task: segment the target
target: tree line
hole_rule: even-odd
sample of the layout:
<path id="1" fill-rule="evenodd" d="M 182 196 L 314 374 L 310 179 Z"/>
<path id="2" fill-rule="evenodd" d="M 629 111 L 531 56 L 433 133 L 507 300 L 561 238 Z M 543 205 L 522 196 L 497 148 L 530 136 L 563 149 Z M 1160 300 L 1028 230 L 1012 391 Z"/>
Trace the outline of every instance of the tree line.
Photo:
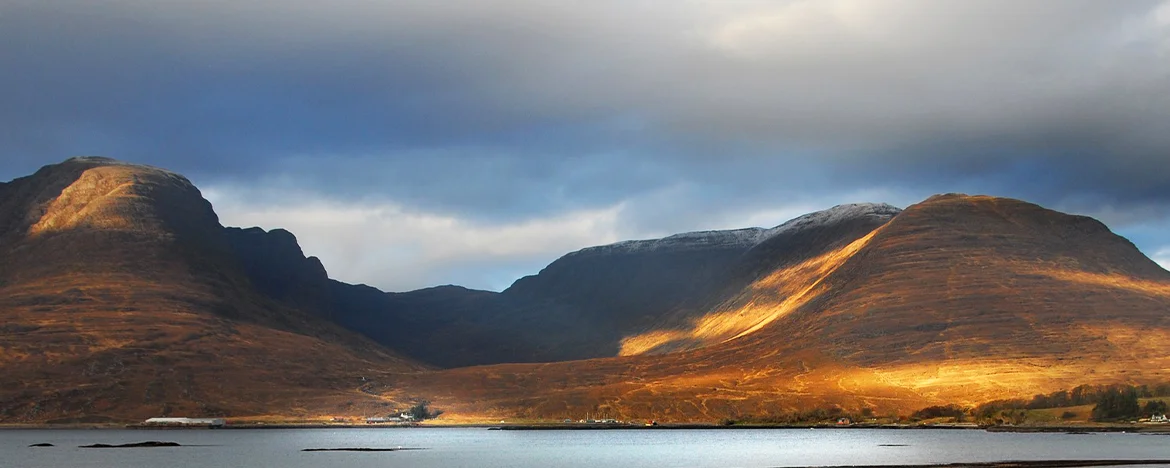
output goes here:
<path id="1" fill-rule="evenodd" d="M 1129 420 L 1167 413 L 1167 404 L 1161 400 L 1150 401 L 1142 407 L 1138 399 L 1170 396 L 1170 383 L 1151 386 L 1147 385 L 1082 385 L 1072 389 L 1037 395 L 1030 399 L 997 400 L 974 407 L 971 412 L 975 417 L 985 422 L 1008 423 L 1018 424 L 1026 418 L 1026 410 L 1045 409 L 1090 405 L 1094 405 L 1090 418 L 1095 421 L 1108 421 Z M 1061 417 L 1069 417 L 1072 413 L 1067 413 Z"/>

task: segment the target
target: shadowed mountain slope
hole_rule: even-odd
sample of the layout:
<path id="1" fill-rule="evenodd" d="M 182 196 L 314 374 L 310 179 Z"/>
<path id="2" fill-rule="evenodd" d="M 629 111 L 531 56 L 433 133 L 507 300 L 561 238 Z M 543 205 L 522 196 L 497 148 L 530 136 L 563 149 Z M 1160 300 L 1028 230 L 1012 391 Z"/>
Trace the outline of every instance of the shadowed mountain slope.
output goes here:
<path id="1" fill-rule="evenodd" d="M 232 249 L 229 236 L 197 189 L 181 176 L 155 168 L 124 164 L 102 158 L 76 158 L 0 186 L 0 311 L 4 340 L 0 341 L 0 363 L 5 377 L 0 385 L 0 420 L 12 422 L 109 415 L 120 419 L 167 415 L 232 415 L 298 411 L 296 407 L 315 406 L 319 409 L 349 401 L 368 406 L 382 404 L 384 400 L 355 392 L 362 378 L 421 368 L 364 338 L 298 308 L 296 301 L 275 300 L 257 291 Z"/>
<path id="2" fill-rule="evenodd" d="M 1133 245 L 1090 218 L 1067 215 L 1011 199 L 951 195 L 935 197 L 907 209 L 889 222 L 843 246 L 779 265 L 695 322 L 695 326 L 667 339 L 707 336 L 731 337 L 712 345 L 659 356 L 636 356 L 534 365 L 499 365 L 424 373 L 399 380 L 405 391 L 436 395 L 435 400 L 457 412 L 508 417 L 574 417 L 601 412 L 615 417 L 690 420 L 780 413 L 817 406 L 904 412 L 932 404 L 970 404 L 997 398 L 1024 397 L 1089 383 L 1170 381 L 1170 274 L 1141 254 Z M 752 326 L 729 331 L 719 329 L 741 319 Z"/>
<path id="3" fill-rule="evenodd" d="M 500 294 L 448 286 L 403 293 L 380 293 L 373 289 L 333 283 L 335 321 L 428 362 L 447 367 L 508 362 L 562 361 L 629 354 L 659 353 L 693 348 L 726 339 L 737 324 L 727 323 L 723 334 L 684 335 L 676 330 L 694 327 L 693 322 L 746 286 L 764 272 L 846 244 L 888 221 L 900 210 L 885 204 L 844 205 L 798 218 L 775 228 L 687 233 L 660 239 L 624 242 L 585 249 L 565 255 L 536 274 L 517 281 Z"/>
<path id="4" fill-rule="evenodd" d="M 589 414 L 667 420 L 709 420 L 834 406 L 903 413 L 933 404 L 970 404 L 1097 383 L 1170 382 L 1170 274 L 1099 222 L 1011 199 L 958 195 L 939 195 L 904 210 L 877 204 L 844 205 L 803 216 L 775 228 L 693 233 L 589 248 L 565 256 L 499 294 L 448 285 L 400 294 L 332 281 L 318 259 L 305 256 L 291 232 L 222 227 L 210 205 L 185 178 L 166 171 L 99 158 L 76 158 L 0 186 L 0 371 L 0 422 L 131 419 L 165 415 L 371 415 L 425 397 L 452 416 L 578 418 Z M 419 361 L 444 366 L 487 365 L 433 371 Z"/>

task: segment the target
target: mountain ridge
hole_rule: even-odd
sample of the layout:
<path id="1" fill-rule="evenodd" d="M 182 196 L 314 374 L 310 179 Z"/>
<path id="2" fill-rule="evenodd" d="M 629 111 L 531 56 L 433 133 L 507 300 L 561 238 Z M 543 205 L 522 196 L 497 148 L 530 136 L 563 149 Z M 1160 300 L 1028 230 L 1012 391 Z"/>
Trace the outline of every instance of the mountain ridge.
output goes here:
<path id="1" fill-rule="evenodd" d="M 616 417 L 690 421 L 828 407 L 902 413 L 933 404 L 972 404 L 1095 383 L 1170 382 L 1170 273 L 1098 221 L 1007 198 L 952 194 L 936 195 L 903 210 L 884 204 L 843 205 L 796 218 L 775 228 L 694 233 L 572 251 L 499 293 L 446 285 L 398 294 L 332 280 L 319 259 L 304 254 L 293 232 L 223 227 L 210 204 L 188 180 L 169 171 L 97 158 L 76 158 L 0 185 L 0 311 L 6 343 L 0 343 L 0 367 L 10 378 L 0 383 L 0 422 L 43 421 L 93 416 L 122 420 L 161 415 L 368 415 L 426 398 L 455 417 L 562 418 L 603 411 Z M 632 243 L 673 239 L 665 248 L 624 248 Z"/>
<path id="2" fill-rule="evenodd" d="M 675 234 L 659 238 L 619 241 L 614 243 L 587 247 L 566 254 L 562 257 L 579 255 L 613 253 L 618 252 L 626 253 L 643 250 L 723 247 L 736 248 L 751 248 L 764 242 L 770 238 L 787 231 L 823 224 L 834 224 L 844 218 L 877 215 L 896 215 L 901 209 L 886 203 L 852 203 L 837 205 L 827 209 L 808 213 L 797 217 L 771 228 L 754 227 L 720 230 L 693 231 Z"/>
<path id="3" fill-rule="evenodd" d="M 410 377 L 400 384 L 416 392 L 433 392 L 455 411 L 509 417 L 558 418 L 601 412 L 619 417 L 685 421 L 787 414 L 812 408 L 839 408 L 853 413 L 902 414 L 930 405 L 972 405 L 995 399 L 1021 398 L 1084 384 L 1155 383 L 1170 380 L 1170 360 L 1164 344 L 1170 337 L 1170 275 L 1094 219 L 1059 213 L 1017 200 L 978 196 L 952 195 L 927 199 L 845 246 L 794 265 L 783 266 L 744 289 L 743 301 L 726 303 L 727 310 L 715 309 L 711 316 L 736 315 L 749 307 L 775 313 L 749 333 L 700 347 L 659 355 L 644 354 L 549 364 L 511 364 L 435 371 Z M 471 388 L 454 388 L 454 382 L 482 382 Z M 1088 279 L 1068 271 L 1087 272 Z"/>
<path id="4" fill-rule="evenodd" d="M 362 377 L 427 368 L 308 312 L 255 291 L 235 256 L 211 206 L 188 180 L 168 171 L 98 158 L 75 158 L 7 183 L 0 193 L 0 308 L 5 326 L 5 340 L 0 346 L 0 364 L 7 378 L 0 385 L 0 419 L 6 422 L 64 420 L 86 414 L 128 420 L 177 413 L 211 415 L 289 412 L 294 401 L 309 399 L 324 408 L 350 401 L 367 409 L 389 401 L 372 395 L 354 397 L 346 382 Z"/>
<path id="5" fill-rule="evenodd" d="M 501 293 L 467 290 L 445 296 L 433 289 L 378 295 L 366 291 L 362 300 L 336 307 L 353 312 L 336 319 L 353 330 L 367 330 L 374 336 L 387 336 L 402 323 L 419 334 L 383 341 L 404 349 L 407 354 L 430 356 L 433 364 L 446 367 L 513 362 L 545 362 L 615 356 L 631 346 L 623 343 L 629 336 L 655 329 L 685 326 L 698 315 L 722 301 L 774 261 L 792 261 L 804 253 L 795 248 L 768 248 L 770 239 L 785 239 L 790 247 L 815 243 L 835 244 L 859 236 L 897 214 L 898 208 L 884 204 L 851 204 L 811 213 L 772 228 L 686 233 L 654 240 L 628 241 L 582 249 L 563 255 L 533 275 L 522 277 Z M 708 342 L 675 340 L 642 351 L 680 350 Z M 511 338 L 501 343 L 501 334 Z"/>

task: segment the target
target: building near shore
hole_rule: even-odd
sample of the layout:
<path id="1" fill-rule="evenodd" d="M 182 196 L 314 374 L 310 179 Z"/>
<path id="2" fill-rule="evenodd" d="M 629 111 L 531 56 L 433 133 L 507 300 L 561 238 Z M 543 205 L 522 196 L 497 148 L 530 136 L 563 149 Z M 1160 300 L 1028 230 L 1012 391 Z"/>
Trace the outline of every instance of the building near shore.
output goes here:
<path id="1" fill-rule="evenodd" d="M 365 418 L 366 424 L 400 423 L 407 423 L 415 421 L 415 416 L 407 412 L 401 412 L 401 413 L 383 417 L 369 417 Z"/>
<path id="2" fill-rule="evenodd" d="M 157 417 L 148 419 L 142 424 L 147 425 L 165 426 L 220 427 L 226 425 L 225 419 L 219 418 L 197 418 L 175 417 Z"/>

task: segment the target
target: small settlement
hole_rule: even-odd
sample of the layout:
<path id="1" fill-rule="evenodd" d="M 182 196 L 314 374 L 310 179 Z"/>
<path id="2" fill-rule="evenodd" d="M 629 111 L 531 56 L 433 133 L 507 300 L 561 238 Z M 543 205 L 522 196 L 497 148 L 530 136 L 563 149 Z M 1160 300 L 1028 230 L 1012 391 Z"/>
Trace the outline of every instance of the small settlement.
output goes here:
<path id="1" fill-rule="evenodd" d="M 402 424 L 415 422 L 415 416 L 407 412 L 402 412 L 398 414 L 385 417 L 369 417 L 365 420 L 367 424 Z"/>
<path id="2" fill-rule="evenodd" d="M 225 419 L 219 418 L 197 418 L 175 417 L 157 417 L 148 419 L 142 424 L 152 426 L 187 427 L 223 427 L 226 423 Z"/>

